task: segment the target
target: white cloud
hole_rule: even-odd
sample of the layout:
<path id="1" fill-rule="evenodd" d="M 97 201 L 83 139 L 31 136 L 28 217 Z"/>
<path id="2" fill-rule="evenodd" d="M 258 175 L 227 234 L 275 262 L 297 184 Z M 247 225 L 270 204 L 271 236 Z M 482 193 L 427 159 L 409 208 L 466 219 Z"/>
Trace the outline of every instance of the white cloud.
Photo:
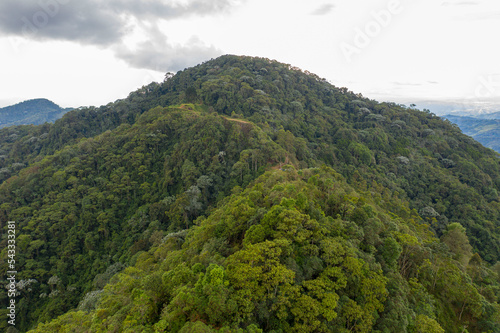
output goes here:
<path id="1" fill-rule="evenodd" d="M 34 34 L 24 37 L 22 16 L 31 19 L 40 9 L 38 0 L 0 1 L 0 38 L 3 62 L 0 66 L 0 99 L 50 97 L 63 106 L 106 103 L 125 96 L 147 80 L 162 77 L 161 71 L 175 71 L 227 53 L 268 57 L 311 71 L 335 84 L 377 99 L 425 98 L 446 99 L 473 97 L 480 78 L 499 72 L 500 51 L 492 37 L 500 28 L 500 3 L 496 0 L 462 0 L 452 1 L 418 0 L 299 1 L 291 0 L 214 1 L 190 0 L 163 1 L 147 0 L 87 0 L 39 0 L 43 2 L 67 1 L 49 21 Z M 370 39 L 370 43 L 354 56 L 351 64 L 347 62 L 339 47 L 342 42 L 351 42 L 358 29 L 373 28 L 377 20 L 373 13 L 382 13 L 395 3 L 399 3 L 402 9 Z M 56 68 L 48 74 L 46 68 Z"/>

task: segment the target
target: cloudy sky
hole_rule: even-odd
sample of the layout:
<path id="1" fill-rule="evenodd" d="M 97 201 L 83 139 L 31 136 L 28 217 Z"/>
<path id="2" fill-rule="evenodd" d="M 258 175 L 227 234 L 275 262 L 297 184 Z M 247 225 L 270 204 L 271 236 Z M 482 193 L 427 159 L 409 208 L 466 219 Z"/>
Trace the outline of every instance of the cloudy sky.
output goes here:
<path id="1" fill-rule="evenodd" d="M 27 99 L 45 97 L 64 107 L 107 104 L 152 81 L 161 81 L 168 70 L 174 72 L 224 54 L 261 56 L 287 63 L 315 73 L 337 86 L 344 86 L 373 99 L 409 102 L 423 100 L 443 100 L 457 103 L 491 101 L 500 103 L 500 49 L 496 36 L 500 29 L 500 2 L 496 0 L 312 0 L 305 1 L 284 0 L 0 0 L 0 107 Z"/>

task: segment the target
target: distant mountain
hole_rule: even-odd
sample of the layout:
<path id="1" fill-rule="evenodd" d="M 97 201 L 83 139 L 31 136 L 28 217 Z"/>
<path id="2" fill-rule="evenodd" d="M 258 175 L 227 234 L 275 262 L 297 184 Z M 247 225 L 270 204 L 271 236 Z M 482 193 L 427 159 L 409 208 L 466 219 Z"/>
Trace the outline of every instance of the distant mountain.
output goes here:
<path id="1" fill-rule="evenodd" d="M 484 119 L 500 119 L 500 112 L 494 112 L 492 113 L 482 114 L 477 116 L 477 118 Z"/>
<path id="2" fill-rule="evenodd" d="M 34 99 L 26 101 L 10 106 L 0 108 L 0 128 L 15 125 L 31 124 L 38 125 L 47 122 L 53 122 L 63 116 L 67 112 L 72 110 L 72 108 L 62 108 L 48 99 Z"/>
<path id="3" fill-rule="evenodd" d="M 462 103 L 451 102 L 447 101 L 422 101 L 418 102 L 415 102 L 417 108 L 422 109 L 428 109 L 433 113 L 440 116 L 450 114 L 464 116 L 468 116 L 472 112 L 471 108 L 467 107 Z M 405 104 L 409 104 L 407 101 L 404 105 Z"/>
<path id="4" fill-rule="evenodd" d="M 405 100 L 401 103 L 408 105 L 412 103 L 416 104 L 417 108 L 422 109 L 427 109 L 439 116 L 449 115 L 471 117 L 489 119 L 500 119 L 500 106 L 497 100 L 493 100 L 471 101 L 465 100 L 461 102 L 453 101 L 415 101 Z"/>
<path id="5" fill-rule="evenodd" d="M 472 137 L 485 146 L 493 149 L 498 152 L 500 152 L 500 119 L 495 119 L 487 118 L 484 116 L 480 118 L 456 116 L 452 115 L 443 116 L 456 125 L 466 134 Z M 500 116 L 500 112 L 495 114 Z"/>

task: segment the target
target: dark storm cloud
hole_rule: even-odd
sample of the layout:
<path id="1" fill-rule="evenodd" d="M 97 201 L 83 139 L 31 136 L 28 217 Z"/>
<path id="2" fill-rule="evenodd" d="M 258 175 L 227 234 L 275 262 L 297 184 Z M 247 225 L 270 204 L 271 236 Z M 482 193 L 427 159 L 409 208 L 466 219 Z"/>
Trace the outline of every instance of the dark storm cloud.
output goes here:
<path id="1" fill-rule="evenodd" d="M 245 0 L 194 0 L 181 2 L 156 0 L 109 0 L 1 0 L 0 5 L 0 34 L 12 36 L 19 36 L 34 40 L 61 40 L 74 42 L 87 45 L 93 45 L 105 48 L 111 47 L 116 51 L 116 55 L 134 67 L 165 70 L 164 65 L 170 65 L 169 70 L 175 70 L 183 67 L 190 59 L 216 55 L 221 53 L 212 46 L 206 46 L 195 39 L 191 40 L 192 45 L 186 45 L 177 47 L 167 43 L 167 36 L 156 30 L 147 40 L 141 44 L 136 52 L 129 51 L 123 44 L 123 38 L 135 28 L 132 22 L 147 22 L 154 25 L 158 20 L 169 20 L 196 15 L 200 16 L 211 15 L 227 11 Z M 198 52 L 200 55 L 190 55 L 189 52 Z M 159 52 L 168 52 L 162 56 Z"/>
<path id="2" fill-rule="evenodd" d="M 94 1 L 43 0 L 39 1 L 17 0 L 0 1 L 0 33 L 28 38 L 36 40 L 67 40 L 85 44 L 104 45 L 120 41 L 125 34 L 127 23 L 118 15 L 107 8 Z"/>

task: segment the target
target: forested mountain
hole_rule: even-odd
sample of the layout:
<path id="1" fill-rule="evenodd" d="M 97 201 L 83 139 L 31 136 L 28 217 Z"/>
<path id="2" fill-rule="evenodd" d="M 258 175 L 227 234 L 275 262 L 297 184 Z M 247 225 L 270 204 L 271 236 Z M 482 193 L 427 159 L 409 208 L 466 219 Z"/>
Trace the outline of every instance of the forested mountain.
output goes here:
<path id="1" fill-rule="evenodd" d="M 485 146 L 500 152 L 500 118 L 485 118 L 465 117 L 449 115 L 446 115 L 445 118 L 458 125 L 465 134 L 469 135 Z"/>
<path id="2" fill-rule="evenodd" d="M 153 83 L 133 93 L 128 98 L 101 107 L 73 110 L 53 124 L 1 128 L 0 217 L 2 230 L 7 230 L 6 221 L 17 222 L 18 318 L 20 331 L 55 332 L 368 332 L 500 332 L 500 201 L 500 156 L 465 135 L 454 125 L 430 113 L 391 103 L 378 103 L 289 65 L 262 58 L 224 56 L 180 72 L 162 83 Z M 2 259 L 7 259 L 6 236 L 2 236 Z M 4 288 L 0 293 L 2 305 L 8 300 Z M 5 277 L 6 260 L 1 260 L 0 270 Z"/>
<path id="3" fill-rule="evenodd" d="M 26 101 L 10 106 L 0 108 L 0 128 L 9 126 L 27 124 L 39 125 L 48 122 L 53 122 L 63 116 L 67 111 L 73 110 L 70 108 L 62 108 L 47 99 L 34 99 Z"/>

